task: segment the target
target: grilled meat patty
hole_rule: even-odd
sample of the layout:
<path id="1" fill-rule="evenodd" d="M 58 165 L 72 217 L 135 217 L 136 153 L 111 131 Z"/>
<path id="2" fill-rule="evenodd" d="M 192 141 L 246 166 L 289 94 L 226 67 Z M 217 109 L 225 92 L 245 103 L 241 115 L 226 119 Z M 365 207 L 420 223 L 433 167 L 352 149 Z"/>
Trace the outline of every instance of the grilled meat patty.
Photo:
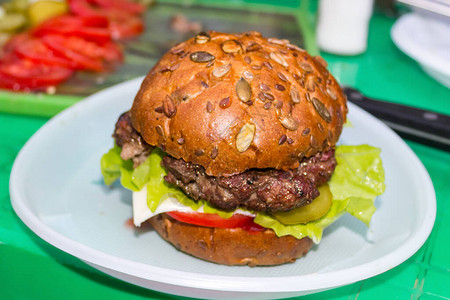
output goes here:
<path id="1" fill-rule="evenodd" d="M 169 183 L 177 185 L 190 197 L 195 200 L 203 199 L 220 208 L 227 210 L 232 210 L 238 207 L 243 207 L 255 211 L 285 211 L 311 203 L 319 194 L 317 187 L 327 182 L 330 178 L 336 166 L 336 162 L 333 149 L 304 160 L 298 169 L 286 171 L 273 169 L 253 169 L 231 176 L 222 176 L 218 177 L 208 176 L 202 166 L 186 162 L 181 159 L 176 159 L 170 156 L 164 156 L 162 166 L 167 170 L 168 174 L 164 179 Z"/>
<path id="2" fill-rule="evenodd" d="M 132 159 L 135 168 L 139 165 L 144 162 L 153 149 L 153 147 L 146 143 L 139 133 L 132 127 L 131 120 L 129 112 L 126 112 L 121 115 L 116 123 L 114 132 L 113 137 L 117 145 L 122 148 L 121 154 L 121 158 L 125 160 Z"/>
<path id="3" fill-rule="evenodd" d="M 195 200 L 203 199 L 221 209 L 232 210 L 241 207 L 256 211 L 285 211 L 311 203 L 319 194 L 317 187 L 325 183 L 331 178 L 337 163 L 332 149 L 327 151 L 321 152 L 312 157 L 303 159 L 298 169 L 288 171 L 273 169 L 253 169 L 231 176 L 222 176 L 216 177 L 207 175 L 204 168 L 199 165 L 190 163 L 183 160 L 174 158 L 168 155 L 163 158 L 162 165 L 168 172 L 164 179 L 169 183 L 177 185 L 190 197 Z M 132 158 L 135 168 L 147 158 L 153 147 L 147 144 L 136 130 L 132 127 L 129 112 L 121 115 L 116 124 L 114 136 L 117 145 L 122 148 L 121 156 L 124 160 Z"/>

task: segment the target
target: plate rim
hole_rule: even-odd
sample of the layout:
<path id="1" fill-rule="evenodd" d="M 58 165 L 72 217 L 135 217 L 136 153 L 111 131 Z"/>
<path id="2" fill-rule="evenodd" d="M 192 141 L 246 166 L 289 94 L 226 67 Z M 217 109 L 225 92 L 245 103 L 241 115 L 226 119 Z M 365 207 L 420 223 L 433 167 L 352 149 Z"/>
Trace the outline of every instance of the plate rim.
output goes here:
<path id="1" fill-rule="evenodd" d="M 436 200 L 435 193 L 431 178 L 420 160 L 401 138 L 380 121 L 355 105 L 348 103 L 350 110 L 373 119 L 390 132 L 391 136 L 399 141 L 405 149 L 403 155 L 408 155 L 412 164 L 416 165 L 416 172 L 423 182 L 425 189 L 424 193 L 429 200 L 426 206 L 427 210 L 418 231 L 414 233 L 414 239 L 408 238 L 405 243 L 393 251 L 375 260 L 349 268 L 322 273 L 287 276 L 270 276 L 266 277 L 248 276 L 242 277 L 206 274 L 168 269 L 134 261 L 106 253 L 73 240 L 65 235 L 54 230 L 39 219 L 26 204 L 26 196 L 20 186 L 20 171 L 27 154 L 33 151 L 33 144 L 38 143 L 41 136 L 61 120 L 84 111 L 88 107 L 102 101 L 102 95 L 126 88 L 134 89 L 139 87 L 143 77 L 139 77 L 119 84 L 101 91 L 86 98 L 52 118 L 37 131 L 25 144 L 15 159 L 11 173 L 9 185 L 11 202 L 14 210 L 21 220 L 36 234 L 42 239 L 63 251 L 82 260 L 87 261 L 111 270 L 150 281 L 190 288 L 209 290 L 225 291 L 232 292 L 299 292 L 333 288 L 369 278 L 384 272 L 402 263 L 418 251 L 425 242 L 430 234 L 433 227 L 436 215 Z M 349 276 L 338 276 L 344 272 L 355 275 Z M 274 280 L 281 282 L 274 286 Z M 115 264 L 111 268 L 111 263 Z"/>
<path id="2" fill-rule="evenodd" d="M 429 58 L 431 57 L 427 51 L 421 47 L 415 47 L 419 44 L 414 44 L 413 39 L 408 38 L 408 35 L 404 35 L 405 28 L 407 28 L 409 23 L 417 23 L 417 21 L 423 22 L 423 17 L 416 13 L 412 12 L 406 14 L 402 16 L 395 22 L 391 28 L 390 33 L 393 42 L 401 51 L 414 60 L 420 64 L 432 69 L 437 72 L 448 77 L 450 74 L 448 67 L 447 69 L 448 64 L 439 63 Z"/>

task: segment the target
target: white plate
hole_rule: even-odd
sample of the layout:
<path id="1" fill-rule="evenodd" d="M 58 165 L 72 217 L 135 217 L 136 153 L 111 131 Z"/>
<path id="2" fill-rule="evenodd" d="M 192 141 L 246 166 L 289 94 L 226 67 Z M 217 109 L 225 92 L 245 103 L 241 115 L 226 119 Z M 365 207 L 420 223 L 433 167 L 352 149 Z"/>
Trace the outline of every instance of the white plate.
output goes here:
<path id="1" fill-rule="evenodd" d="M 135 231 L 125 224 L 131 216 L 131 193 L 117 185 L 112 188 L 103 185 L 99 165 L 100 157 L 114 144 L 111 136 L 116 120 L 121 113 L 130 108 L 132 101 L 142 78 L 107 89 L 77 104 L 50 120 L 29 140 L 20 152 L 14 164 L 10 181 L 11 200 L 15 211 L 27 226 L 43 239 L 60 249 L 113 276 L 144 287 L 172 294 L 207 298 L 234 297 L 267 298 L 287 297 L 306 294 L 352 283 L 381 273 L 398 265 L 415 253 L 426 240 L 434 224 L 436 208 L 435 194 L 429 175 L 419 160 L 405 143 L 385 125 L 359 108 L 349 104 L 352 127 L 345 128 L 341 143 L 352 144 L 368 143 L 380 147 L 386 172 L 387 188 L 385 194 L 376 199 L 377 211 L 374 216 L 369 230 L 360 222 L 346 215 L 326 230 L 321 244 L 310 251 L 307 256 L 292 264 L 272 267 L 232 267 L 213 264 L 183 254 L 164 241 L 152 230 Z"/>
<path id="2" fill-rule="evenodd" d="M 413 59 L 417 61 L 426 73 L 445 86 L 450 88 L 450 18 L 423 11 L 418 11 L 404 15 L 398 19 L 391 29 L 391 37 L 396 46 L 402 51 Z"/>

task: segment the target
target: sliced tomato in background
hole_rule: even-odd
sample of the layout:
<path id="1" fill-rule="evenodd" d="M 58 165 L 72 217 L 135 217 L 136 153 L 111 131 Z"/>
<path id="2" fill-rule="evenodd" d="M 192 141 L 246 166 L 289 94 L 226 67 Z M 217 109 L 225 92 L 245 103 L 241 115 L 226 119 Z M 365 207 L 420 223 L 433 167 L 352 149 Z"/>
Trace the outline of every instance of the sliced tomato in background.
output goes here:
<path id="1" fill-rule="evenodd" d="M 67 37 L 58 35 L 47 35 L 41 38 L 47 46 L 56 52 L 77 63 L 80 68 L 96 71 L 104 71 L 109 69 L 109 65 L 104 62 L 112 63 L 117 62 L 121 59 L 122 55 L 118 46 L 113 44 L 103 45 L 99 45 L 93 42 L 88 41 L 78 37 L 72 36 Z"/>
<path id="2" fill-rule="evenodd" d="M 10 55 L 15 55 L 15 50 L 17 47 L 19 45 L 29 38 L 29 35 L 25 33 L 21 33 L 23 34 L 18 34 L 9 39 L 3 46 L 0 53 L 0 60 L 7 60 Z"/>
<path id="3" fill-rule="evenodd" d="M 87 0 L 68 0 L 69 8 L 72 13 L 77 15 L 84 16 L 104 16 L 104 14 L 97 6 L 93 5 Z"/>
<path id="4" fill-rule="evenodd" d="M 106 61 L 110 63 L 121 62 L 123 61 L 123 53 L 122 49 L 118 44 L 111 42 L 105 44 L 98 50 L 101 55 Z"/>
<path id="5" fill-rule="evenodd" d="M 18 56 L 26 58 L 38 63 L 41 63 L 51 65 L 56 65 L 72 69 L 76 69 L 77 65 L 75 62 L 64 57 L 56 55 L 42 40 L 34 37 L 28 36 L 28 39 L 25 39 L 15 46 L 15 52 Z"/>
<path id="6" fill-rule="evenodd" d="M 69 0 L 70 11 L 75 14 L 81 16 L 90 17 L 101 16 L 106 17 L 109 21 L 109 27 L 112 38 L 116 40 L 132 37 L 143 32 L 144 28 L 144 24 L 140 17 L 124 9 L 105 4 L 110 0 L 101 1 L 105 7 L 102 7 L 93 3 L 96 1 L 82 0 Z M 123 1 L 115 1 L 118 3 L 126 2 L 122 0 Z"/>
<path id="7" fill-rule="evenodd" d="M 32 30 L 32 34 L 36 36 L 42 36 L 50 34 L 72 35 L 81 37 L 99 43 L 109 42 L 111 39 L 111 33 L 109 27 L 109 19 L 104 16 L 75 16 L 65 15 L 63 16 L 55 17 L 43 23 Z"/>
<path id="8" fill-rule="evenodd" d="M 26 33 L 17 35 L 10 39 L 0 50 L 0 87 L 16 90 L 43 90 L 47 87 L 57 85 L 71 76 L 74 69 L 95 71 L 102 72 L 113 68 L 124 59 L 121 46 L 113 42 L 112 39 L 121 39 L 134 36 L 144 31 L 144 25 L 138 15 L 144 12 L 145 6 L 124 0 L 68 0 L 73 15 L 63 15 L 48 20 Z"/>
<path id="9" fill-rule="evenodd" d="M 83 39 L 78 37 L 72 36 L 67 37 L 58 35 L 47 35 L 42 37 L 43 42 L 50 48 L 54 51 L 63 56 L 73 61 L 77 64 L 77 69 L 83 69 L 102 72 L 104 68 L 102 61 L 98 59 L 94 59 L 79 52 L 79 50 L 85 48 L 89 48 L 89 42 Z"/>
<path id="10" fill-rule="evenodd" d="M 123 0 L 69 0 L 68 2 L 70 10 L 72 13 L 83 16 L 104 15 L 105 11 L 109 11 L 114 10 L 118 12 L 126 13 L 136 15 L 142 14 L 145 10 L 145 6 L 139 3 Z"/>
<path id="11" fill-rule="evenodd" d="M 141 14 L 145 11 L 146 7 L 143 5 L 139 3 L 125 0 L 89 0 L 90 3 L 93 3 L 100 7 L 104 9 L 115 9 L 123 12 L 127 12 L 133 14 L 137 14 L 137 15 Z"/>
<path id="12" fill-rule="evenodd" d="M 63 25 L 71 27 L 80 27 L 99 28 L 103 28 L 108 29 L 109 21 L 107 17 L 102 15 L 83 16 L 67 15 L 62 15 L 49 19 L 36 27 L 49 27 Z"/>
<path id="13" fill-rule="evenodd" d="M 81 22 L 83 26 L 94 27 L 108 28 L 109 22 L 109 20 L 104 16 L 96 15 L 92 15 L 94 16 L 89 16 L 83 17 L 79 16 L 77 17 Z"/>
<path id="14" fill-rule="evenodd" d="M 129 38 L 138 35 L 144 31 L 144 24 L 142 20 L 138 17 L 134 15 L 125 13 L 120 13 L 114 10 L 111 10 L 106 13 L 108 13 L 108 17 L 110 21 L 110 27 L 111 35 L 114 40 L 117 40 Z"/>
<path id="15" fill-rule="evenodd" d="M 45 90 L 47 87 L 56 85 L 69 78 L 73 72 L 71 69 L 54 65 L 48 65 L 40 63 L 36 63 L 27 59 L 16 58 L 5 62 L 5 61 L 0 62 L 0 87 L 18 91 L 19 90 L 23 91 L 30 90 Z"/>
<path id="16" fill-rule="evenodd" d="M 190 224 L 207 227 L 226 228 L 242 228 L 249 231 L 254 231 L 256 232 L 265 230 L 264 228 L 257 224 L 253 222 L 253 217 L 245 215 L 239 214 L 235 214 L 231 217 L 227 219 L 223 218 L 216 214 L 192 212 L 192 213 L 172 211 L 173 212 L 167 212 L 166 214 L 178 221 Z"/>

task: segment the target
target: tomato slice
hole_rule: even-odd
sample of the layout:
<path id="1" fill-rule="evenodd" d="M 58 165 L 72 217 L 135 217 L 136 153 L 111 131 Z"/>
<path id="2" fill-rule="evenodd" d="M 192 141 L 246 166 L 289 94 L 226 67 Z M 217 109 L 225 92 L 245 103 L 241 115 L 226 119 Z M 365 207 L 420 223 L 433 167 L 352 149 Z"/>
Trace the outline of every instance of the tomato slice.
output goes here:
<path id="1" fill-rule="evenodd" d="M 91 49 L 95 52 L 89 54 L 91 54 L 93 58 L 96 58 L 101 59 L 108 63 L 112 63 L 121 62 L 123 61 L 123 54 L 122 50 L 118 44 L 112 42 L 108 42 L 95 49 Z"/>
<path id="2" fill-rule="evenodd" d="M 119 6 L 128 1 L 111 1 L 111 3 L 116 3 L 116 7 L 114 4 L 107 4 L 108 0 L 104 1 L 100 0 L 101 4 L 96 5 L 95 0 L 69 0 L 70 11 L 77 15 L 87 17 L 95 17 L 101 16 L 105 17 L 110 21 L 109 28 L 112 38 L 116 40 L 120 39 L 129 38 L 139 34 L 144 30 L 144 23 L 137 15 Z M 104 4 L 104 7 L 100 6 Z"/>
<path id="3" fill-rule="evenodd" d="M 50 19 L 33 29 L 32 34 L 36 36 L 44 36 L 50 34 L 54 34 L 78 36 L 97 43 L 103 43 L 111 41 L 111 35 L 109 27 L 109 20 L 104 16 L 97 15 L 91 16 L 75 16 L 65 15 Z"/>
<path id="4" fill-rule="evenodd" d="M 88 41 L 78 37 L 72 36 L 67 37 L 59 35 L 47 35 L 42 38 L 43 42 L 50 48 L 56 52 L 76 62 L 80 68 L 96 71 L 105 71 L 107 68 L 105 62 L 112 63 L 122 61 L 122 53 L 118 46 L 112 43 L 108 43 L 104 45 L 99 45 L 93 42 Z"/>
<path id="5" fill-rule="evenodd" d="M 77 64 L 77 68 L 91 70 L 100 72 L 104 70 L 104 67 L 101 60 L 92 58 L 88 56 L 84 55 L 85 51 L 89 48 L 94 47 L 91 45 L 96 45 L 95 43 L 91 43 L 81 38 L 73 36 L 66 37 L 58 35 L 47 35 L 42 37 L 43 42 L 50 48 L 59 54 L 67 58 L 73 60 Z"/>
<path id="6" fill-rule="evenodd" d="M 15 55 L 15 51 L 18 45 L 19 45 L 25 41 L 29 38 L 28 34 L 24 33 L 20 34 L 15 35 L 6 42 L 3 46 L 1 50 L 0 57 L 1 60 L 7 60 L 7 56 L 8 57 L 12 55 Z"/>
<path id="7" fill-rule="evenodd" d="M 139 3 L 134 2 L 125 0 L 69 0 L 70 11 L 75 14 L 83 16 L 103 15 L 105 11 L 116 10 L 114 11 L 125 13 L 137 15 L 142 14 L 145 10 L 145 6 Z"/>
<path id="8" fill-rule="evenodd" d="M 58 56 L 48 47 L 44 43 L 42 40 L 29 36 L 28 39 L 25 39 L 15 46 L 15 53 L 22 57 L 27 58 L 33 61 L 38 63 L 42 63 L 50 65 L 56 65 L 74 69 L 78 66 L 76 63 L 64 57 Z"/>
<path id="9" fill-rule="evenodd" d="M 144 24 L 142 20 L 138 17 L 134 15 L 125 13 L 119 13 L 113 9 L 108 12 L 108 16 L 110 20 L 110 25 L 111 35 L 113 39 L 117 40 L 129 38 L 138 35 L 144 31 Z"/>
<path id="10" fill-rule="evenodd" d="M 242 228 L 248 231 L 258 232 L 264 230 L 264 228 L 257 224 L 253 222 L 253 217 L 245 215 L 239 214 L 235 214 L 231 217 L 227 219 L 223 218 L 216 214 L 192 212 L 192 213 L 174 211 L 170 212 L 167 212 L 168 215 L 178 221 L 190 224 L 207 227 L 226 228 Z"/>
<path id="11" fill-rule="evenodd" d="M 138 14 L 136 15 L 142 14 L 145 10 L 145 6 L 139 3 L 125 0 L 90 0 L 89 2 L 93 3 L 100 7 L 104 9 L 115 9 L 123 12 L 127 12 L 133 14 Z"/>
<path id="12" fill-rule="evenodd" d="M 97 15 L 92 15 L 94 16 L 79 17 L 81 16 L 72 16 L 70 17 L 80 20 L 83 26 L 91 27 L 95 27 L 108 28 L 109 22 L 109 20 L 104 16 Z"/>
<path id="13" fill-rule="evenodd" d="M 87 0 L 68 0 L 69 7 L 71 12 L 77 15 L 82 16 L 103 16 L 101 10 L 97 7 L 93 5 Z"/>
<path id="14" fill-rule="evenodd" d="M 18 91 L 19 90 L 25 91 L 32 90 L 45 90 L 47 87 L 56 85 L 72 76 L 73 71 L 67 68 L 55 65 L 48 65 L 40 63 L 36 63 L 27 59 L 16 58 L 0 62 L 0 87 Z"/>

